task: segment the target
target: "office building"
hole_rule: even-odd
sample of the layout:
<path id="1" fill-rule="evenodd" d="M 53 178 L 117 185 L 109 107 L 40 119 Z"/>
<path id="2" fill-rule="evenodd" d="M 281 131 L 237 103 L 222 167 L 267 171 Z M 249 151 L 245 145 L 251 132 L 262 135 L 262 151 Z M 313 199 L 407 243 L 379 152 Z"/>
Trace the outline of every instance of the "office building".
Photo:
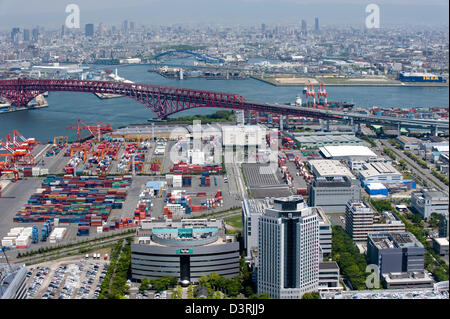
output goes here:
<path id="1" fill-rule="evenodd" d="M 273 208 L 274 204 L 272 199 L 267 198 L 263 199 L 247 199 L 242 202 L 242 216 L 244 249 L 249 260 L 254 259 L 258 251 L 258 241 L 259 219 L 267 209 Z M 319 242 L 321 257 L 327 257 L 331 255 L 332 249 L 332 232 L 331 223 L 321 207 L 311 207 L 312 213 L 316 213 L 319 221 Z"/>
<path id="2" fill-rule="evenodd" d="M 355 242 L 366 242 L 368 234 L 374 232 L 405 232 L 405 224 L 400 220 L 391 212 L 386 211 L 379 215 L 375 215 L 371 207 L 366 202 L 361 201 L 359 202 L 350 202 L 347 204 L 345 218 L 345 226 L 347 234 L 349 234 Z"/>
<path id="3" fill-rule="evenodd" d="M 32 41 L 37 42 L 39 38 L 39 28 L 37 27 L 33 29 L 32 30 Z"/>
<path id="4" fill-rule="evenodd" d="M 302 196 L 292 196 L 285 198 L 278 198 L 274 200 L 274 205 L 272 209 L 267 209 L 259 219 L 258 263 L 257 270 L 257 293 L 268 293 L 271 298 L 280 299 L 300 299 L 304 293 L 318 290 L 319 280 L 318 276 L 319 268 L 319 221 L 316 213 L 305 205 Z"/>
<path id="5" fill-rule="evenodd" d="M 258 245 L 259 218 L 264 214 L 265 210 L 271 207 L 269 199 L 264 199 L 260 200 L 254 199 L 245 199 L 242 203 L 242 225 L 244 244 L 244 249 L 246 253 L 246 256 L 250 258 L 257 255 Z"/>
<path id="6" fill-rule="evenodd" d="M 320 254 L 321 260 L 323 257 L 327 257 L 331 256 L 332 248 L 332 231 L 331 224 L 328 218 L 321 207 L 311 207 L 311 210 L 316 213 L 319 221 L 319 242 Z"/>
<path id="7" fill-rule="evenodd" d="M 12 28 L 11 34 L 11 38 L 10 38 L 12 43 L 18 43 L 19 41 L 20 28 Z"/>
<path id="8" fill-rule="evenodd" d="M 370 264 L 376 264 L 379 268 L 380 278 L 387 289 L 422 287 L 429 287 L 433 282 L 424 271 L 424 262 L 425 250 L 423 246 L 412 233 L 407 232 L 395 233 L 383 233 L 372 233 L 368 235 L 367 250 L 367 256 Z"/>
<path id="9" fill-rule="evenodd" d="M 18 265 L 14 264 L 0 263 L 0 299 L 24 299 L 26 292 L 26 282 L 27 278 L 26 275 L 27 271 L 25 265 Z"/>
<path id="10" fill-rule="evenodd" d="M 24 29 L 23 32 L 23 41 L 26 42 L 30 41 L 30 30 L 28 29 Z"/>
<path id="11" fill-rule="evenodd" d="M 86 24 L 85 27 L 85 36 L 88 37 L 93 37 L 94 35 L 94 25 L 92 24 Z"/>
<path id="12" fill-rule="evenodd" d="M 303 36 L 307 36 L 307 25 L 306 21 L 302 19 L 301 22 L 301 32 Z"/>
<path id="13" fill-rule="evenodd" d="M 412 233 L 407 232 L 391 233 L 386 233 L 380 232 L 378 233 L 371 233 L 368 235 L 367 248 L 367 254 L 370 264 L 376 264 L 379 268 L 380 274 L 406 272 L 423 271 L 424 267 L 424 257 L 425 251 L 423 246 Z"/>
<path id="14" fill-rule="evenodd" d="M 417 271 L 415 272 L 388 273 L 381 275 L 384 288 L 389 289 L 403 289 L 426 288 L 431 288 L 434 284 L 434 280 L 429 276 L 427 272 L 423 271 Z"/>
<path id="15" fill-rule="evenodd" d="M 448 203 L 449 199 L 447 195 L 444 193 L 435 189 L 423 189 L 416 192 L 411 193 L 411 204 L 414 209 L 421 215 L 423 219 L 429 219 L 432 213 L 443 214 L 448 214 L 448 210 L 449 208 Z"/>
<path id="16" fill-rule="evenodd" d="M 367 234 L 372 231 L 373 219 L 374 214 L 371 208 L 365 203 L 361 201 L 357 202 L 348 202 L 346 207 L 345 222 L 346 232 L 351 236 L 354 241 L 365 242 L 367 239 Z"/>
<path id="17" fill-rule="evenodd" d="M 317 17 L 315 17 L 315 32 L 318 33 L 320 31 L 319 26 L 319 18 Z"/>
<path id="18" fill-rule="evenodd" d="M 223 220 L 189 219 L 185 219 L 178 222 L 168 221 L 142 221 L 135 243 L 131 245 L 131 274 L 133 280 L 140 280 L 144 278 L 154 279 L 166 276 L 176 276 L 183 286 L 191 283 L 197 283 L 201 276 L 216 273 L 226 278 L 232 278 L 239 275 L 239 245 L 234 236 L 225 235 Z"/>
<path id="19" fill-rule="evenodd" d="M 122 31 L 125 33 L 129 32 L 128 31 L 128 22 L 129 21 L 125 20 L 122 25 Z"/>
<path id="20" fill-rule="evenodd" d="M 361 188 L 359 185 L 357 180 L 353 180 L 347 176 L 338 176 L 334 177 L 318 177 L 313 180 L 309 186 L 308 197 L 309 206 L 314 207 L 321 207 L 326 213 L 339 212 L 345 212 L 346 208 L 348 202 L 358 202 L 361 198 Z"/>
<path id="21" fill-rule="evenodd" d="M 449 254 L 449 241 L 445 238 L 433 238 L 433 248 L 437 254 L 441 255 L 442 256 L 448 256 Z"/>
<path id="22" fill-rule="evenodd" d="M 334 261 L 329 262 L 320 262 L 319 265 L 319 288 L 318 286 L 319 291 L 341 290 L 344 288 L 339 284 L 340 274 L 340 270 L 338 264 Z"/>

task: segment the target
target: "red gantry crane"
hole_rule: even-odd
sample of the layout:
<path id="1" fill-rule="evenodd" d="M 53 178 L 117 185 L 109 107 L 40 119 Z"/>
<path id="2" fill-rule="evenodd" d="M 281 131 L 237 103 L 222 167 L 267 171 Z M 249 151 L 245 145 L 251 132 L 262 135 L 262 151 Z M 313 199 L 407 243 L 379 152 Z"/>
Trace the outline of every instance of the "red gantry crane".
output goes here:
<path id="1" fill-rule="evenodd" d="M 83 138 L 83 130 L 87 130 L 91 134 L 88 137 L 92 136 L 99 141 L 100 141 L 102 133 L 103 134 L 113 132 L 111 125 L 106 123 L 102 121 L 100 121 L 96 123 L 98 125 L 91 125 L 91 126 L 86 124 L 79 119 L 78 118 L 77 125 L 78 126 L 71 126 L 67 128 L 70 129 L 76 129 L 77 131 L 77 141 L 79 142 L 84 139 Z"/>

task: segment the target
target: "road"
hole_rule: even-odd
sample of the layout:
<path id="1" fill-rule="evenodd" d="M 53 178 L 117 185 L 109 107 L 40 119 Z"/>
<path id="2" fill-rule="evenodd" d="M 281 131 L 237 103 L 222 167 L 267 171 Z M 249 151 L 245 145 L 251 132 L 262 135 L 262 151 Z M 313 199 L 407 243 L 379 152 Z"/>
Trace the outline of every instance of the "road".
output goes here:
<path id="1" fill-rule="evenodd" d="M 414 161 L 407 156 L 401 151 L 397 149 L 390 143 L 386 140 L 384 141 L 382 146 L 380 141 L 375 139 L 376 144 L 381 150 L 385 147 L 391 150 L 398 156 L 402 159 L 413 169 L 416 174 L 427 182 L 434 187 L 436 186 L 440 189 L 446 194 L 448 195 L 448 186 L 443 183 L 433 175 L 429 169 L 420 168 L 419 164 Z"/>

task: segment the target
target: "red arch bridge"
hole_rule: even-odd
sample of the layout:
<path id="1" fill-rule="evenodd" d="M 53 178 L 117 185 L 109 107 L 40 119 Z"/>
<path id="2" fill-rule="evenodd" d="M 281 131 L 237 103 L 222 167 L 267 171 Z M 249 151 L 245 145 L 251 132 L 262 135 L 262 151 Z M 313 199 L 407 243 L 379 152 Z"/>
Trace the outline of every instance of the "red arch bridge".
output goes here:
<path id="1" fill-rule="evenodd" d="M 246 100 L 242 95 L 217 92 L 141 84 L 101 81 L 90 81 L 55 79 L 31 79 L 22 77 L 17 79 L 0 81 L 0 96 L 8 100 L 13 104 L 19 106 L 25 106 L 38 95 L 51 91 L 97 93 L 121 95 L 134 99 L 152 111 L 158 118 L 163 119 L 175 113 L 194 108 L 205 107 L 276 113 L 282 115 L 295 115 L 313 118 L 349 120 L 353 122 L 361 122 L 397 124 L 403 126 L 424 126 L 448 129 L 449 125 L 447 121 L 412 119 L 400 118 L 353 113 L 287 105 L 271 104 Z"/>

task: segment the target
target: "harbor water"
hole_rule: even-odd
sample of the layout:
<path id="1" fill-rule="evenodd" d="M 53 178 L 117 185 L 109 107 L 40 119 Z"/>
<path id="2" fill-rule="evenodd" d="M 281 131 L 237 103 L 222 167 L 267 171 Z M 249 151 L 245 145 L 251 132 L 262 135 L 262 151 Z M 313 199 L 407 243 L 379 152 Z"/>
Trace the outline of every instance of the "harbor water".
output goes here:
<path id="1" fill-rule="evenodd" d="M 76 136 L 76 130 L 67 130 L 67 126 L 75 126 L 78 118 L 90 125 L 98 121 L 104 121 L 110 124 L 115 128 L 133 123 L 147 123 L 148 118 L 154 117 L 153 113 L 143 105 L 131 99 L 125 97 L 109 99 L 100 99 L 93 94 L 73 92 L 49 92 L 48 101 L 49 107 L 36 110 L 29 110 L 11 113 L 0 114 L 0 138 L 16 129 L 26 137 L 35 137 L 42 142 L 50 141 L 55 136 L 65 135 L 72 139 Z M 210 80 L 198 78 L 182 80 L 164 78 L 156 73 L 148 72 L 149 66 L 145 65 L 135 65 L 131 66 L 117 66 L 120 76 L 137 83 L 144 83 L 167 86 L 225 92 L 242 95 L 249 100 L 283 104 L 289 102 L 295 102 L 296 96 L 302 92 L 304 86 L 277 87 L 254 79 L 236 80 Z M 449 87 L 349 86 L 327 86 L 328 101 L 344 101 L 354 103 L 356 107 L 370 107 L 374 106 L 407 108 L 416 107 L 449 106 Z M 216 109 L 207 109 L 203 108 L 184 111 L 172 116 L 185 116 L 200 113 L 214 113 Z M 98 66 L 98 68 L 115 68 L 116 66 Z"/>

